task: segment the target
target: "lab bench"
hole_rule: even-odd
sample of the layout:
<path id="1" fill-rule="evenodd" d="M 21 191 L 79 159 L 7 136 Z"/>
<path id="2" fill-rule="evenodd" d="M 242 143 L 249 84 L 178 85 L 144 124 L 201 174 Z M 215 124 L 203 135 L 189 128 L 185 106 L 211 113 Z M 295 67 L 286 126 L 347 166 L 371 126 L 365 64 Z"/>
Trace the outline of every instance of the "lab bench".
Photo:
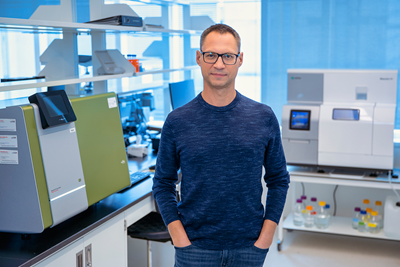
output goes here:
<path id="1" fill-rule="evenodd" d="M 10 267 L 19 266 L 24 267 L 33 266 L 37 267 L 52 266 L 81 266 L 79 262 L 84 262 L 84 266 L 127 266 L 127 228 L 134 223 L 155 209 L 154 200 L 152 196 L 152 179 L 148 179 L 121 193 L 115 193 L 93 205 L 83 212 L 52 228 L 45 229 L 42 233 L 38 234 L 23 235 L 14 233 L 0 233 L 0 267 Z M 143 159 L 127 161 L 131 171 L 139 170 L 155 164 L 156 158 L 152 154 Z"/>

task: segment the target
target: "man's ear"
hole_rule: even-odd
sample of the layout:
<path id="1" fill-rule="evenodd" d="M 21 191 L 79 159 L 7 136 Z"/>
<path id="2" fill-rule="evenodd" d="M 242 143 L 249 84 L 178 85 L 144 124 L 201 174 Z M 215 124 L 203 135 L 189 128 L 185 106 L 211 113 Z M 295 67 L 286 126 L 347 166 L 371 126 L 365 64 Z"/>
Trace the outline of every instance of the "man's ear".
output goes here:
<path id="1" fill-rule="evenodd" d="M 202 54 L 201 53 L 198 49 L 196 52 L 196 61 L 199 66 L 202 66 L 200 65 L 201 59 Z"/>
<path id="2" fill-rule="evenodd" d="M 241 52 L 238 58 L 239 64 L 239 68 L 243 63 L 243 52 Z"/>

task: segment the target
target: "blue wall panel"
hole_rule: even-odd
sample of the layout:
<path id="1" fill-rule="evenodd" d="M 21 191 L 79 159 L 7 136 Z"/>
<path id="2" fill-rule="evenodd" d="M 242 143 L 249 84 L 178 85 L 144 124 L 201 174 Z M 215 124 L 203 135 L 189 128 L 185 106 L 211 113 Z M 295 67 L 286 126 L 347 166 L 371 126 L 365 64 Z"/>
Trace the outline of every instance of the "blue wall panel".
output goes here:
<path id="1" fill-rule="evenodd" d="M 287 69 L 295 68 L 354 69 L 400 69 L 400 1 L 392 0 L 335 0 L 279 0 L 271 1 L 262 0 L 262 42 L 261 47 L 262 53 L 261 73 L 262 101 L 273 108 L 279 120 L 281 119 L 282 105 L 286 103 L 287 85 Z M 400 128 L 400 109 L 397 107 L 396 128 Z M 398 103 L 400 98 L 400 94 L 398 93 Z"/>

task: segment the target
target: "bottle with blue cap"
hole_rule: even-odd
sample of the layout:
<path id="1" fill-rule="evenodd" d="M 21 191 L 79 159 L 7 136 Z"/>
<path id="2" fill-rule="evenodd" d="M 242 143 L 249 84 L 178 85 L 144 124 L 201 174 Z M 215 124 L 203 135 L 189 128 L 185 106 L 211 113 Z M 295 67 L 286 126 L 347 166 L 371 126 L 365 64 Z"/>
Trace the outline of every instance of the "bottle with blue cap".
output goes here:
<path id="1" fill-rule="evenodd" d="M 326 210 L 328 215 L 331 216 L 332 216 L 330 208 L 330 205 L 328 204 L 325 205 L 325 210 Z"/>
<path id="2" fill-rule="evenodd" d="M 364 232 L 364 233 L 369 231 L 368 224 L 369 223 L 368 218 L 367 212 L 365 210 L 361 210 L 360 212 L 360 216 L 358 224 L 358 231 L 360 232 Z"/>

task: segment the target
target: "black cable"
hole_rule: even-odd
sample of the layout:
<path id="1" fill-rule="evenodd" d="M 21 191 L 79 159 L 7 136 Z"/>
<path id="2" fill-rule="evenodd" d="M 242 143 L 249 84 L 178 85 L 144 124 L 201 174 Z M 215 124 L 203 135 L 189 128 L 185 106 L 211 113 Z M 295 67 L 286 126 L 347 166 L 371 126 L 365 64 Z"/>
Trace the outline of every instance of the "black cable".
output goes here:
<path id="1" fill-rule="evenodd" d="M 333 217 L 334 216 L 336 215 L 336 209 L 337 205 L 336 200 L 336 195 L 335 197 L 336 193 L 338 186 L 337 184 L 333 192 L 334 207 Z"/>
<path id="2" fill-rule="evenodd" d="M 305 183 L 301 182 L 302 188 L 302 195 L 305 195 L 305 189 L 304 184 Z"/>

